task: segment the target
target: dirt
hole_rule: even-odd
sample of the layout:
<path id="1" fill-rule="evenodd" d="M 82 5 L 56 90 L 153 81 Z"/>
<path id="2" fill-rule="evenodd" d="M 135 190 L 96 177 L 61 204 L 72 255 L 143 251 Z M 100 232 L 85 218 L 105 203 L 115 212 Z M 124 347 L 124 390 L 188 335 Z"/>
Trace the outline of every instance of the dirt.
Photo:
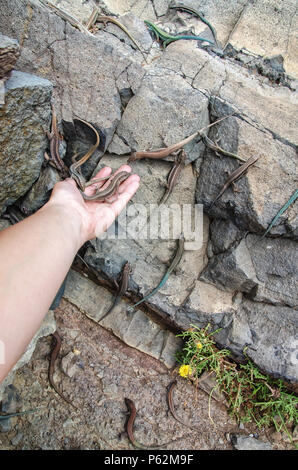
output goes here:
<path id="1" fill-rule="evenodd" d="M 54 377 L 56 383 L 67 398 L 72 402 L 76 409 L 65 402 L 51 388 L 48 381 L 49 353 L 51 349 L 51 337 L 41 338 L 30 362 L 16 373 L 14 384 L 21 399 L 21 409 L 25 410 L 39 407 L 37 412 L 16 418 L 10 419 L 11 429 L 0 433 L 0 449 L 46 449 L 50 450 L 75 449 L 129 450 L 133 448 L 125 432 L 125 423 L 128 416 L 124 398 L 129 398 L 135 402 L 137 413 L 134 429 L 135 438 L 145 445 L 155 445 L 160 448 L 178 450 L 233 449 L 229 436 L 233 433 L 246 435 L 257 432 L 252 426 L 240 426 L 229 416 L 225 407 L 212 399 L 210 404 L 208 395 L 183 379 L 179 377 L 173 396 L 177 416 L 198 430 L 190 429 L 179 423 L 167 412 L 166 387 L 176 377 L 176 373 L 167 369 L 161 362 L 126 345 L 107 331 L 84 316 L 76 307 L 63 300 L 60 307 L 55 311 L 59 334 L 62 338 L 62 347 L 57 362 Z M 286 449 L 288 444 L 277 438 L 273 445 L 274 449 Z M 261 440 L 268 441 L 268 433 L 258 433 Z M 167 446 L 159 447 L 163 443 L 174 441 Z M 66 375 L 62 368 L 71 376 Z"/>

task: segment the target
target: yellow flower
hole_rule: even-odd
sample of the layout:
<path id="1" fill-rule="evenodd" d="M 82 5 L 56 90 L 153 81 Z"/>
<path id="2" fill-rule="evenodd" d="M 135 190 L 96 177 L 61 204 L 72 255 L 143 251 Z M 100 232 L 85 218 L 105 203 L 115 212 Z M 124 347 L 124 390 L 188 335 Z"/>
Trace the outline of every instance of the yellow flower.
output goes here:
<path id="1" fill-rule="evenodd" d="M 187 377 L 187 376 L 192 374 L 192 370 L 190 366 L 188 365 L 182 365 L 179 369 L 179 373 L 181 377 Z"/>
<path id="2" fill-rule="evenodd" d="M 203 346 L 201 342 L 197 342 L 196 345 L 197 349 L 201 349 Z"/>

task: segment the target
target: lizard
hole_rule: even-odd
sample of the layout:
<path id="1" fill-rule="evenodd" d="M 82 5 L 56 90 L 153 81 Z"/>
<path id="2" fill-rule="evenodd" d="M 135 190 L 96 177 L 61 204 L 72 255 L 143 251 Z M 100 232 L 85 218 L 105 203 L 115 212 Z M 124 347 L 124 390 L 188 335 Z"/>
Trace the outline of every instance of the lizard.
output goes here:
<path id="1" fill-rule="evenodd" d="M 61 347 L 61 338 L 57 331 L 52 334 L 52 336 L 54 340 L 54 344 L 53 348 L 51 352 L 49 367 L 48 374 L 49 382 L 51 386 L 60 397 L 74 408 L 77 409 L 70 400 L 67 399 L 58 388 L 54 382 L 53 378 L 55 363 Z"/>
<path id="2" fill-rule="evenodd" d="M 288 208 L 291 204 L 293 204 L 298 197 L 298 188 L 292 195 L 289 199 L 278 212 L 272 220 L 268 227 L 264 233 L 261 238 L 262 239 L 267 235 L 277 220 Z"/>
<path id="3" fill-rule="evenodd" d="M 68 169 L 61 158 L 59 152 L 59 148 L 60 134 L 59 134 L 57 118 L 55 110 L 53 104 L 51 106 L 52 111 L 52 115 L 51 132 L 46 131 L 47 136 L 50 142 L 50 157 L 45 151 L 44 156 L 47 161 L 59 171 L 60 171 L 63 177 L 68 177 Z"/>
<path id="4" fill-rule="evenodd" d="M 164 48 L 169 44 L 172 42 L 182 39 L 191 40 L 198 40 L 207 42 L 211 44 L 211 46 L 215 44 L 211 41 L 207 39 L 203 38 L 199 36 L 185 35 L 172 35 L 167 33 L 151 22 L 145 19 L 145 23 L 151 31 L 153 31 L 155 35 L 157 40 L 160 39 L 162 42 Z"/>
<path id="5" fill-rule="evenodd" d="M 167 281 L 169 277 L 173 271 L 178 265 L 179 264 L 183 254 L 184 250 L 184 238 L 180 236 L 178 244 L 178 248 L 174 257 L 171 264 L 164 275 L 162 279 L 156 288 L 155 288 L 148 294 L 139 301 L 132 306 L 132 308 L 136 307 L 137 306 L 148 299 L 150 297 L 156 293 Z"/>
<path id="6" fill-rule="evenodd" d="M 89 32 L 89 30 L 95 25 L 97 17 L 99 14 L 99 10 L 97 6 L 94 6 L 90 16 L 85 25 Z"/>
<path id="7" fill-rule="evenodd" d="M 206 20 L 203 14 L 188 6 L 180 4 L 176 5 L 172 5 L 168 8 L 172 9 L 185 11 L 192 14 L 196 16 L 204 23 L 208 26 L 214 38 L 216 46 L 218 46 L 218 44 L 217 35 L 215 30 L 211 24 Z"/>
<path id="8" fill-rule="evenodd" d="M 106 177 L 93 179 L 89 182 L 85 182 L 85 180 L 81 174 L 78 170 L 91 156 L 94 152 L 98 146 L 100 142 L 100 137 L 98 132 L 93 125 L 86 121 L 80 118 L 75 118 L 84 123 L 91 128 L 94 132 L 96 136 L 96 141 L 95 143 L 82 158 L 75 162 L 71 165 L 69 170 L 72 178 L 76 181 L 78 188 L 84 200 L 89 201 L 97 200 L 98 201 L 104 201 L 115 194 L 118 190 L 121 183 L 127 179 L 130 175 L 130 173 L 123 171 L 116 174 L 112 180 L 107 188 L 101 191 L 97 190 L 95 194 L 89 196 L 84 193 L 85 188 L 89 186 L 99 182 L 108 180 L 110 176 Z M 73 160 L 76 159 L 74 155 Z"/>
<path id="9" fill-rule="evenodd" d="M 215 153 L 218 152 L 222 153 L 223 155 L 238 159 L 239 160 L 243 162 L 246 162 L 246 159 L 238 155 L 231 152 L 225 150 L 219 146 L 214 142 L 207 136 L 203 136 L 203 140 L 206 146 L 213 150 Z"/>
<path id="10" fill-rule="evenodd" d="M 249 167 L 255 163 L 258 160 L 259 156 L 252 156 L 243 164 L 230 174 L 228 178 L 220 191 L 214 200 L 211 204 L 210 209 L 214 204 L 221 196 L 228 187 L 238 179 L 247 171 Z"/>
<path id="11" fill-rule="evenodd" d="M 169 410 L 176 421 L 185 426 L 194 430 L 198 431 L 198 429 L 186 423 L 179 418 L 176 413 L 174 408 L 173 399 L 173 390 L 177 383 L 177 380 L 174 380 L 168 385 L 167 390 L 167 401 L 169 409 Z"/>
<path id="12" fill-rule="evenodd" d="M 46 6 L 51 8 L 54 12 L 64 20 L 69 22 L 72 26 L 78 29 L 82 32 L 90 36 L 93 36 L 90 32 L 85 26 L 80 23 L 81 22 L 65 11 L 63 9 L 59 8 L 50 2 L 46 0 L 40 0 L 42 4 Z"/>
<path id="13" fill-rule="evenodd" d="M 128 163 L 143 158 L 150 158 L 157 159 L 164 158 L 168 156 L 186 145 L 190 142 L 196 137 L 199 136 L 204 137 L 204 131 L 225 119 L 226 119 L 234 115 L 236 113 L 232 113 L 232 114 L 225 116 L 206 126 L 184 139 L 179 142 L 172 145 L 168 147 L 158 149 L 151 151 L 145 151 L 133 152 L 127 161 Z"/>
<path id="14" fill-rule="evenodd" d="M 99 180 L 87 183 L 81 174 L 78 170 L 91 156 L 99 145 L 100 141 L 100 137 L 98 132 L 93 125 L 86 121 L 77 117 L 76 119 L 85 124 L 92 129 L 96 137 L 96 141 L 94 145 L 90 148 L 86 154 L 77 161 L 75 161 L 76 155 L 73 158 L 74 163 L 71 165 L 69 169 L 71 177 L 76 181 L 77 185 L 81 191 L 84 191 L 86 187 L 99 181 Z M 105 178 L 103 179 L 109 179 Z"/>
<path id="15" fill-rule="evenodd" d="M 134 447 L 141 450 L 152 449 L 157 449 L 173 443 L 177 441 L 172 441 L 154 446 L 146 446 L 138 442 L 134 437 L 133 429 L 134 423 L 136 416 L 136 409 L 135 405 L 133 401 L 127 398 L 125 398 L 125 403 L 128 409 L 129 415 L 125 426 L 126 432 L 130 441 Z"/>
<path id="16" fill-rule="evenodd" d="M 185 162 L 186 155 L 184 150 L 180 150 L 181 156 L 179 157 L 175 160 L 173 165 L 168 176 L 168 180 L 166 186 L 167 188 L 159 204 L 160 205 L 165 203 L 172 192 L 174 187 L 177 183 L 180 174 L 182 169 L 183 169 Z"/>
<path id="17" fill-rule="evenodd" d="M 129 275 L 131 274 L 132 270 L 131 271 L 131 266 L 128 261 L 124 264 L 122 271 L 122 278 L 121 285 L 119 291 L 115 297 L 114 301 L 112 305 L 109 309 L 98 321 L 101 321 L 109 315 L 119 302 L 122 296 L 124 295 L 128 288 L 129 280 Z"/>
<path id="18" fill-rule="evenodd" d="M 131 34 L 123 24 L 119 22 L 116 18 L 109 16 L 104 15 L 100 15 L 99 9 L 95 6 L 94 9 L 90 17 L 86 26 L 88 30 L 97 22 L 103 22 L 105 27 L 108 22 L 111 22 L 120 28 L 129 38 L 136 47 L 141 53 L 147 64 L 147 60 L 145 55 L 141 48 L 137 42 Z"/>
<path id="19" fill-rule="evenodd" d="M 97 190 L 93 195 L 87 196 L 84 192 L 80 190 L 81 196 L 87 201 L 94 201 L 103 202 L 115 195 L 118 192 L 120 184 L 126 180 L 130 175 L 130 173 L 125 171 L 120 171 L 114 175 L 112 179 L 106 189 L 102 190 Z M 109 179 L 110 175 L 109 177 L 95 179 L 90 181 L 87 185 L 92 184 L 99 181 Z"/>

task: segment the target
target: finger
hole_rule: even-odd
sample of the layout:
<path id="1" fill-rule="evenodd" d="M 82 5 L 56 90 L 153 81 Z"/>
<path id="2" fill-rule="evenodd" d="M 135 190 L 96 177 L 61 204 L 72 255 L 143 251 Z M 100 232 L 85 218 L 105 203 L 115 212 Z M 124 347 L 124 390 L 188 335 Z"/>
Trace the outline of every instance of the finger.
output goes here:
<path id="1" fill-rule="evenodd" d="M 102 218 L 99 219 L 97 224 L 95 228 L 95 234 L 98 238 L 113 222 L 136 192 L 139 186 L 139 179 L 138 175 L 131 175 L 126 181 L 125 189 L 122 193 L 118 195 L 117 200 L 108 206 L 110 210 L 107 213 L 105 220 Z"/>
<path id="2" fill-rule="evenodd" d="M 139 182 L 140 181 L 140 177 L 136 174 L 134 174 L 130 176 L 123 182 L 122 182 L 118 189 L 118 190 L 115 194 L 108 198 L 106 200 L 107 203 L 111 204 L 118 199 L 120 194 L 126 191 L 126 189 L 131 183 L 135 181 Z"/>
<path id="3" fill-rule="evenodd" d="M 127 165 L 122 165 L 121 167 L 117 169 L 113 175 L 112 174 L 110 179 L 109 179 L 101 185 L 101 189 L 103 190 L 107 188 L 112 180 L 115 176 L 117 174 L 122 171 L 126 171 L 130 173 L 131 171 L 131 167 Z M 112 201 L 113 200 L 116 198 L 112 197 Z"/>
<path id="4" fill-rule="evenodd" d="M 127 178 L 119 187 L 118 192 L 120 194 L 126 191 L 127 187 L 133 182 L 140 182 L 140 178 L 139 175 L 135 174 L 133 174 Z"/>
<path id="5" fill-rule="evenodd" d="M 118 193 L 118 198 L 111 204 L 111 208 L 112 208 L 115 214 L 116 218 L 124 208 L 129 201 L 134 195 L 138 189 L 139 187 L 139 183 L 140 183 L 138 175 L 132 175 L 126 180 L 125 185 L 121 188 L 121 192 Z"/>
<path id="6" fill-rule="evenodd" d="M 93 184 L 87 187 L 85 191 L 86 195 L 92 195 L 97 189 L 102 188 L 103 188 L 106 182 L 107 181 L 104 181 L 100 182 L 96 182 Z M 109 177 L 111 175 L 112 169 L 109 167 L 104 167 L 95 175 L 94 179 L 101 178 Z"/>

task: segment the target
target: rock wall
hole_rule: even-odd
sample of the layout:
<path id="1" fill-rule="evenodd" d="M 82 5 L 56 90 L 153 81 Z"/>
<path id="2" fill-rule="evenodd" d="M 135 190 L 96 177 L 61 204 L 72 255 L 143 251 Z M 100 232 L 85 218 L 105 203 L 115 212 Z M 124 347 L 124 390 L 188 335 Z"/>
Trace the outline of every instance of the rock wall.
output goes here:
<path id="1" fill-rule="evenodd" d="M 134 7 L 128 2 L 99 2 L 106 12 L 122 14 L 119 19 L 132 32 L 147 55 L 147 62 L 122 31 L 112 24 L 87 36 L 38 1 L 13 0 L 3 1 L 0 7 L 0 26 L 3 33 L 19 41 L 22 51 L 16 67 L 23 72 L 34 73 L 54 83 L 53 95 L 56 108 L 66 130 L 76 114 L 99 127 L 105 136 L 105 145 L 89 162 L 85 171 L 89 177 L 100 159 L 100 165 L 107 164 L 115 168 L 126 161 L 131 151 L 170 145 L 228 114 L 233 116 L 210 128 L 208 136 L 221 147 L 246 159 L 258 155 L 258 160 L 236 184 L 234 192 L 230 186 L 216 203 L 212 203 L 227 178 L 240 164 L 235 158 L 219 155 L 197 138 L 185 147 L 187 164 L 167 204 L 202 204 L 204 208 L 203 245 L 198 251 L 186 251 L 177 271 L 149 302 L 148 307 L 160 312 L 161 318 L 184 330 L 191 325 L 203 326 L 210 322 L 216 330 L 218 343 L 229 348 L 239 359 L 243 359 L 243 349 L 266 372 L 293 382 L 297 381 L 297 202 L 289 207 L 266 237 L 262 236 L 272 219 L 297 188 L 297 95 L 293 54 L 276 47 L 274 54 L 284 54 L 286 60 L 271 61 L 264 56 L 270 48 L 250 47 L 248 23 L 257 8 L 267 5 L 267 14 L 275 15 L 271 2 L 258 1 L 251 5 L 246 2 L 208 2 L 205 13 L 211 23 L 216 27 L 221 48 L 207 48 L 195 41 L 177 41 L 162 49 L 150 35 L 142 19 L 160 20 L 160 26 L 176 33 L 190 32 L 211 38 L 209 29 L 196 18 L 168 10 L 169 2 L 146 2 L 147 7 L 141 12 L 140 1 Z M 176 242 L 161 240 L 128 240 L 97 239 L 86 249 L 85 260 L 110 279 L 117 275 L 126 260 L 132 262 L 133 270 L 130 292 L 141 297 L 156 287 L 175 251 Z M 131 168 L 141 176 L 141 186 L 133 202 L 142 204 L 157 203 L 165 192 L 159 181 L 165 182 L 171 167 L 171 161 L 140 160 L 133 163 Z M 32 144 L 36 150 L 36 167 L 20 193 L 7 196 L 6 205 L 20 197 L 38 175 L 46 140 L 41 130 Z M 33 193 L 25 202 L 28 211 L 35 210 L 45 202 L 43 198 L 37 203 Z M 44 117 L 37 116 L 46 126 L 48 117 L 50 88 L 46 88 Z M 120 330 L 117 318 L 113 317 L 107 327 Z M 284 12 L 290 14 L 293 2 L 287 0 Z M 36 193 L 48 192 L 51 186 L 45 184 Z M 260 42 L 261 23 L 257 22 L 259 31 L 254 40 Z M 203 6 L 203 2 L 192 1 L 193 8 Z M 288 50 L 292 51 L 294 39 L 290 36 Z M 242 47 L 241 30 L 246 30 Z"/>

